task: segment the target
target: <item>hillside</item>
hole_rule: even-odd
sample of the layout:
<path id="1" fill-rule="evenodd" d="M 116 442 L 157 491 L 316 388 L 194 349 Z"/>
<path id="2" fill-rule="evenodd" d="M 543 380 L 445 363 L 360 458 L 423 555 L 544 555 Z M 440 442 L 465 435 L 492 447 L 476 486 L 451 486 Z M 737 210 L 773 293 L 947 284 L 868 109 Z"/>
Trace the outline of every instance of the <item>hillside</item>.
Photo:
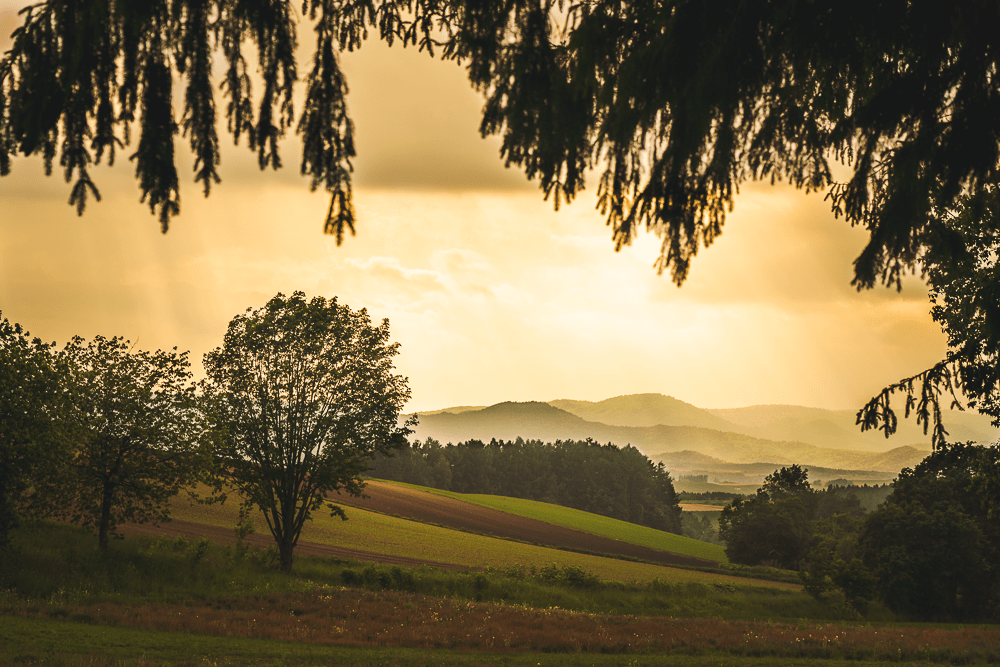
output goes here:
<path id="1" fill-rule="evenodd" d="M 798 440 L 819 446 L 860 450 L 884 450 L 904 445 L 914 446 L 919 449 L 930 449 L 930 434 L 925 435 L 914 419 L 905 419 L 900 411 L 897 433 L 888 439 L 879 431 L 861 432 L 856 423 L 856 410 L 829 410 L 788 405 L 760 405 L 730 409 L 710 409 L 705 412 L 734 424 L 739 430 L 762 438 L 776 440 Z M 1000 435 L 1000 431 L 991 426 L 989 418 L 972 412 L 944 411 L 943 419 L 951 441 L 994 442 Z"/>
<path id="2" fill-rule="evenodd" d="M 724 553 L 714 545 L 584 512 L 540 502 L 494 496 L 480 496 L 451 493 L 386 481 L 369 480 L 363 499 L 352 497 L 336 501 L 346 505 L 455 529 L 574 550 L 623 556 L 661 564 L 711 567 L 726 560 Z"/>
<path id="3" fill-rule="evenodd" d="M 802 442 L 769 440 L 744 434 L 693 426 L 619 426 L 587 420 L 555 406 L 538 402 L 523 403 L 505 402 L 480 410 L 469 410 L 459 413 L 423 414 L 413 436 L 420 441 L 430 436 L 443 444 L 478 439 L 488 443 L 491 439 L 512 440 L 518 437 L 545 441 L 593 439 L 601 443 L 612 442 L 622 446 L 631 444 L 650 457 L 689 450 L 727 462 L 744 464 L 766 462 L 778 465 L 800 464 L 842 470 L 873 470 L 894 474 L 903 467 L 915 465 L 926 453 L 913 447 L 898 447 L 888 452 L 862 451 L 824 448 Z"/>
<path id="4" fill-rule="evenodd" d="M 655 457 L 657 461 L 662 461 L 675 478 L 675 488 L 681 479 L 704 475 L 710 480 L 728 484 L 760 484 L 765 476 L 788 463 L 763 462 L 749 463 L 732 463 L 691 451 L 665 453 Z M 893 463 L 885 462 L 883 470 L 862 470 L 826 467 L 814 465 L 806 465 L 811 483 L 815 486 L 820 482 L 826 482 L 836 479 L 847 479 L 854 483 L 863 484 L 882 484 L 896 475 L 886 472 Z M 904 451 L 903 461 L 915 456 L 923 456 L 923 452 L 911 453 L 907 447 Z M 906 462 L 899 469 L 913 464 Z"/>
<path id="5" fill-rule="evenodd" d="M 702 409 L 669 396 L 658 394 L 636 394 L 607 399 L 599 402 L 577 401 L 564 399 L 549 401 L 549 405 L 559 408 L 588 421 L 598 422 L 614 426 L 645 427 L 661 425 L 670 426 L 689 426 L 749 434 L 741 426 Z"/>

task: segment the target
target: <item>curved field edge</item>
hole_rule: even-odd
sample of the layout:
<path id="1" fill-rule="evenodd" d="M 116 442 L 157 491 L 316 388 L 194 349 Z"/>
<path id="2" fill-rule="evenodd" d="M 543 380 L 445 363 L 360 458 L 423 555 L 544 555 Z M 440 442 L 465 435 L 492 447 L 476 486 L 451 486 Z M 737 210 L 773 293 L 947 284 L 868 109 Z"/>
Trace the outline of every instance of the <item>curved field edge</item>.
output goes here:
<path id="1" fill-rule="evenodd" d="M 462 568 L 540 567 L 554 564 L 562 568 L 575 565 L 605 581 L 634 582 L 662 581 L 776 588 L 796 590 L 802 588 L 795 584 L 759 580 L 583 554 L 469 533 L 345 506 L 348 521 L 343 521 L 320 511 L 313 513 L 313 520 L 306 523 L 299 541 L 359 549 L 373 554 L 409 558 L 434 563 L 443 563 Z M 178 497 L 172 505 L 172 516 L 179 520 L 231 529 L 238 522 L 238 502 L 219 505 L 193 504 Z M 268 532 L 263 517 L 259 514 L 253 517 L 259 532 Z"/>
<path id="2" fill-rule="evenodd" d="M 491 509 L 645 547 L 724 563 L 729 563 L 723 547 L 717 545 L 627 522 L 558 505 L 538 501 L 483 494 L 465 494 L 387 480 L 376 481 L 397 485 L 474 504 Z"/>

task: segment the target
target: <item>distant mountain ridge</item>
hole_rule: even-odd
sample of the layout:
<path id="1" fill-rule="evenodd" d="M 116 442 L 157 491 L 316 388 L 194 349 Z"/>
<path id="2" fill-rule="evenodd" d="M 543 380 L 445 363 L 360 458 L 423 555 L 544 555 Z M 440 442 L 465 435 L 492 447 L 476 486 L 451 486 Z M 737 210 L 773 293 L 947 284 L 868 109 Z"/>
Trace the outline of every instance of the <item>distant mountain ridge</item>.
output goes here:
<path id="1" fill-rule="evenodd" d="M 723 431 L 742 432 L 737 424 L 710 412 L 672 397 L 659 394 L 639 394 L 615 397 L 598 402 L 564 400 L 548 401 L 549 405 L 565 410 L 587 421 L 599 422 L 614 426 L 693 426 Z"/>
<path id="2" fill-rule="evenodd" d="M 904 419 L 900 410 L 897 433 L 887 439 L 881 431 L 861 432 L 856 422 L 856 410 L 829 410 L 788 405 L 759 405 L 740 408 L 706 410 L 711 414 L 735 424 L 739 428 L 763 438 L 778 440 L 795 439 L 825 447 L 874 450 L 909 444 L 920 448 L 930 448 L 931 438 L 913 418 Z M 1000 438 L 1000 431 L 990 425 L 990 418 L 973 412 L 945 411 L 943 417 L 950 441 L 975 441 L 989 444 Z"/>
<path id="3" fill-rule="evenodd" d="M 913 419 L 904 419 L 900 416 L 898 433 L 887 439 L 878 431 L 861 432 L 856 423 L 856 410 L 832 410 L 790 405 L 763 405 L 726 409 L 703 409 L 663 394 L 637 394 L 616 397 L 597 402 L 558 400 L 548 402 L 586 420 L 621 426 L 651 426 L 655 425 L 696 426 L 747 435 L 767 440 L 800 442 L 826 448 L 855 450 L 884 451 L 907 445 L 929 450 L 931 439 Z M 946 411 L 943 417 L 951 441 L 974 441 L 988 443 L 1000 439 L 1000 430 L 991 426 L 989 418 L 972 412 Z"/>
<path id="4" fill-rule="evenodd" d="M 433 438 L 444 444 L 476 439 L 488 442 L 492 439 L 513 440 L 519 437 L 544 441 L 593 439 L 602 442 L 611 442 L 623 446 L 631 443 L 653 459 L 687 450 L 731 464 L 767 463 L 780 466 L 795 463 L 845 471 L 878 471 L 893 475 L 903 467 L 912 466 L 923 458 L 927 451 L 904 445 L 886 452 L 825 448 L 803 442 L 770 440 L 732 431 L 684 425 L 622 426 L 587 420 L 555 405 L 539 402 L 505 402 L 482 409 L 469 409 L 456 413 L 445 411 L 421 414 L 414 435 L 417 439 Z M 642 403 L 647 414 L 639 418 L 648 420 L 649 406 L 660 405 L 677 408 L 674 414 L 698 414 L 699 409 L 666 396 L 665 400 L 644 398 Z M 558 401 L 554 403 L 583 411 L 587 409 L 585 402 Z M 611 403 L 588 414 L 615 413 L 615 404 Z M 617 420 L 624 422 L 620 401 Z"/>

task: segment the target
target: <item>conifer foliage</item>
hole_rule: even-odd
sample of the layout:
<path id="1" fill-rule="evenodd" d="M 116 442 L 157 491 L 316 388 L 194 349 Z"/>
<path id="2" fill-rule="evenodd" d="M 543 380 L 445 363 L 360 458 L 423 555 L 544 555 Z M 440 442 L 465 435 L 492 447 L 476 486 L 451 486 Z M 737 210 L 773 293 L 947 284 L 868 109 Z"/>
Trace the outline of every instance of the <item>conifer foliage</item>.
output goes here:
<path id="1" fill-rule="evenodd" d="M 962 234 L 949 223 L 956 210 L 983 210 L 1000 180 L 1000 32 L 1000 4 L 989 0 L 844 2 L 840 1 L 578 0 L 302 0 L 300 24 L 290 0 L 48 0 L 27 8 L 10 52 L 0 60 L 0 174 L 7 174 L 14 154 L 41 155 L 49 171 L 57 157 L 78 212 L 98 193 L 88 168 L 129 145 L 135 125 L 139 136 L 127 150 L 143 195 L 165 231 L 181 202 L 172 140 L 182 132 L 195 156 L 194 175 L 206 195 L 219 179 L 216 86 L 222 89 L 227 129 L 237 143 L 244 135 L 261 168 L 281 166 L 277 142 L 291 128 L 303 137 L 302 174 L 332 195 L 324 229 L 340 240 L 356 226 L 350 179 L 355 148 L 338 51 L 358 49 L 369 36 L 410 46 L 465 65 L 470 83 L 485 96 L 481 133 L 501 135 L 501 158 L 538 182 L 557 207 L 583 189 L 587 170 L 598 172 L 597 199 L 619 249 L 646 226 L 663 240 L 657 266 L 681 285 L 697 252 L 719 236 L 740 185 L 752 180 L 785 180 L 806 191 L 826 191 L 834 213 L 867 230 L 870 240 L 854 262 L 854 284 L 861 289 L 883 284 L 900 286 L 904 272 L 962 265 L 979 248 L 976 231 L 996 232 L 992 220 L 973 220 L 972 234 Z M 858 415 L 861 427 L 896 430 L 890 395 L 901 390 L 923 423 L 935 425 L 935 444 L 943 443 L 939 399 L 954 387 L 996 381 L 979 361 L 996 356 L 998 342 L 968 334 L 939 366 L 889 387 Z M 308 71 L 304 105 L 296 125 L 292 91 L 300 70 L 295 58 L 299 25 L 312 25 L 316 44 Z M 975 287 L 974 300 L 987 301 L 998 292 L 996 278 Z M 180 118 L 172 107 L 175 80 L 184 87 Z M 973 405 L 1000 421 L 1000 409 L 973 399 Z M 833 163 L 848 165 L 846 181 L 835 181 Z M 219 80 L 213 78 L 213 55 L 222 52 Z M 261 75 L 256 96 L 250 82 L 254 69 Z"/>
<path id="2" fill-rule="evenodd" d="M 97 195 L 87 167 L 126 144 L 137 116 L 140 136 L 132 158 L 145 197 L 166 228 L 180 201 L 171 138 L 183 131 L 195 156 L 195 178 L 207 193 L 217 179 L 216 85 L 223 90 L 227 128 L 236 140 L 245 135 L 262 168 L 281 166 L 276 143 L 294 123 L 293 86 L 300 72 L 295 57 L 298 25 L 311 26 L 316 38 L 298 130 L 304 137 L 302 172 L 333 195 L 326 230 L 339 236 L 352 227 L 350 172 L 354 146 L 337 52 L 357 49 L 371 36 L 461 62 L 486 100 L 481 132 L 502 135 L 502 155 L 558 201 L 576 196 L 590 167 L 600 172 L 598 195 L 617 244 L 627 244 L 643 225 L 655 230 L 664 240 L 659 266 L 682 283 L 695 253 L 719 235 L 738 187 L 749 179 L 787 180 L 802 189 L 827 191 L 835 212 L 870 231 L 870 241 L 854 266 L 857 286 L 897 282 L 939 238 L 942 215 L 963 195 L 977 196 L 996 181 L 1000 159 L 996 30 L 1000 7 L 985 0 L 958 0 L 946 4 L 879 0 L 859 8 L 836 0 L 702 3 L 689 0 L 523 0 L 485 3 L 468 0 L 302 0 L 301 13 L 287 0 L 49 0 L 26 8 L 11 51 L 0 62 L 0 169 L 7 172 L 11 153 L 41 154 L 49 165 L 57 157 L 72 188 L 71 202 L 82 210 L 88 194 Z M 846 160 L 854 171 L 846 182 L 834 183 L 830 160 Z M 173 80 L 183 82 L 183 109 L 179 122 L 171 106 Z M 221 51 L 220 81 L 213 80 L 212 57 Z M 251 91 L 251 70 L 262 76 L 258 96 Z"/>

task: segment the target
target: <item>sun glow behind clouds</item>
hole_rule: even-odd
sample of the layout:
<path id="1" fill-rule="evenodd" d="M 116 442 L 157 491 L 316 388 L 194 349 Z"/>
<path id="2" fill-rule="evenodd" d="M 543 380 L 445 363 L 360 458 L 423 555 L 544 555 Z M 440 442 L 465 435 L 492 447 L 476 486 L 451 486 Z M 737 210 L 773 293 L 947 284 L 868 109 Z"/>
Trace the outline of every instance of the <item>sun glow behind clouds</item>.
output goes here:
<path id="1" fill-rule="evenodd" d="M 850 285 L 851 262 L 864 244 L 864 233 L 834 219 L 819 195 L 806 196 L 786 187 L 745 186 L 718 242 L 695 258 L 689 280 L 680 290 L 652 268 L 660 242 L 647 233 L 617 254 L 590 191 L 556 214 L 519 172 L 504 169 L 494 140 L 477 136 L 479 101 L 458 67 L 407 51 L 369 45 L 343 58 L 351 86 L 350 108 L 359 130 L 355 191 L 360 230 L 341 247 L 319 233 L 328 201 L 297 176 L 296 142 L 284 142 L 284 171 L 259 174 L 245 148 L 224 150 L 221 183 L 205 201 L 189 179 L 190 157 L 178 142 L 183 211 L 165 237 L 138 198 L 129 163 L 93 173 L 105 199 L 80 218 L 65 204 L 69 189 L 59 178 L 43 178 L 40 159 L 17 159 L 12 175 L 0 180 L 0 310 L 43 338 L 63 342 L 73 335 L 117 334 L 139 340 L 140 348 L 190 348 L 198 373 L 202 354 L 220 344 L 228 319 L 249 307 L 258 307 L 278 291 L 336 296 L 353 308 L 368 307 L 373 319 L 390 318 L 393 338 L 403 345 L 396 367 L 410 378 L 414 410 L 509 400 L 600 399 L 624 393 L 663 392 L 707 408 L 771 402 L 854 408 L 887 383 L 926 367 L 944 354 L 944 341 L 929 317 L 925 293 L 915 281 L 901 294 L 881 289 L 858 295 Z M 0 23 L 10 32 L 9 12 Z M 0 0 L 0 9 L 21 4 Z"/>

